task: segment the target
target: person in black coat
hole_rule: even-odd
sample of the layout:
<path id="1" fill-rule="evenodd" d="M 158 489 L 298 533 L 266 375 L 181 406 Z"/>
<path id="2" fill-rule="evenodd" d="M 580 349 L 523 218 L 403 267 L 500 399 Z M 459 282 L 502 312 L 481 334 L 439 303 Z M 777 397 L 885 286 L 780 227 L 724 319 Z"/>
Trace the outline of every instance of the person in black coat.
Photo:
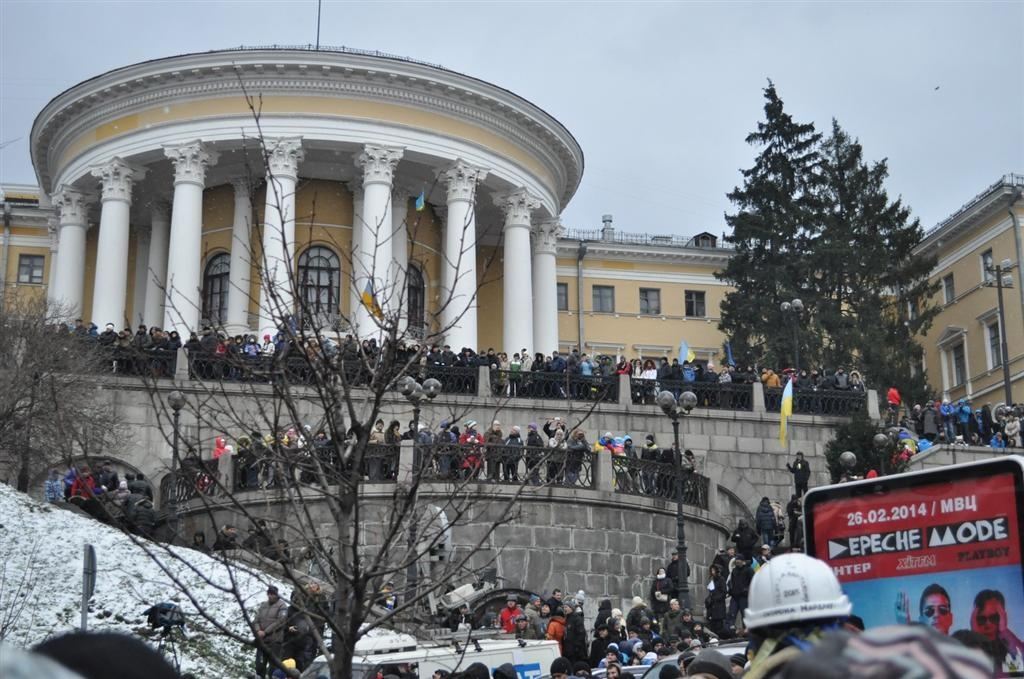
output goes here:
<path id="1" fill-rule="evenodd" d="M 750 586 L 754 573 L 748 561 L 742 557 L 737 557 L 734 561 L 733 569 L 728 581 L 728 591 L 730 598 L 726 626 L 731 629 L 735 623 L 736 615 L 741 614 L 748 606 L 748 597 Z"/>
<path id="2" fill-rule="evenodd" d="M 741 555 L 748 560 L 752 558 L 753 552 L 759 541 L 759 537 L 756 531 L 748 525 L 745 519 L 740 519 L 738 523 L 737 528 L 732 534 L 731 539 L 735 544 L 737 553 Z"/>
<path id="3" fill-rule="evenodd" d="M 608 625 L 602 622 L 597 625 L 595 632 L 595 637 L 591 642 L 588 662 L 590 668 L 597 668 L 601 660 L 604 659 L 607 652 L 607 648 L 610 643 Z"/>
<path id="4" fill-rule="evenodd" d="M 562 608 L 571 612 L 566 614 L 565 623 L 565 635 L 563 641 L 563 655 L 572 662 L 585 661 L 589 660 L 589 650 L 587 644 L 587 636 L 582 611 L 574 606 L 567 604 Z"/>
<path id="5" fill-rule="evenodd" d="M 727 612 L 726 601 L 727 597 L 726 584 L 722 569 L 715 563 L 710 568 L 710 580 L 708 584 L 708 594 L 705 600 L 705 613 L 708 626 L 714 633 L 720 637 L 726 636 L 726 627 L 725 623 Z"/>
<path id="6" fill-rule="evenodd" d="M 810 473 L 809 463 L 804 459 L 804 453 L 799 450 L 796 454 L 796 458 L 792 464 L 787 463 L 787 469 L 793 474 L 795 486 L 795 490 L 798 497 L 801 497 L 807 490 Z"/>

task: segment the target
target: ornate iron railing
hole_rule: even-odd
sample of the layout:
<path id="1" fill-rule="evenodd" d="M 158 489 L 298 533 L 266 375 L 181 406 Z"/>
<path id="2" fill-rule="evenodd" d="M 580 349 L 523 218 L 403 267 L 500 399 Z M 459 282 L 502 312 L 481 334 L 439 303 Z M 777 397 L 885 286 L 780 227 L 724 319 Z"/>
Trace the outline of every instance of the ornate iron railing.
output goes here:
<path id="1" fill-rule="evenodd" d="M 750 411 L 753 407 L 753 393 L 751 384 L 706 382 L 692 382 L 668 380 L 649 380 L 631 377 L 631 396 L 633 404 L 653 404 L 658 392 L 665 390 L 671 391 L 677 398 L 685 391 L 692 391 L 697 397 L 697 407 L 702 408 Z"/>
<path id="2" fill-rule="evenodd" d="M 515 398 L 546 399 L 610 402 L 618 401 L 618 376 L 587 376 L 569 373 L 491 370 L 491 388 L 494 395 Z"/>
<path id="3" fill-rule="evenodd" d="M 169 473 L 164 476 L 160 483 L 160 491 L 161 507 L 165 509 L 169 506 L 172 498 L 176 499 L 179 505 L 201 495 L 214 496 L 219 492 L 216 480 L 218 473 L 218 463 L 214 460 L 203 460 L 193 457 L 188 457 L 180 460 L 180 465 L 178 470 L 175 474 Z"/>
<path id="4" fill-rule="evenodd" d="M 97 344 L 96 349 L 100 357 L 99 364 L 103 370 L 108 370 L 114 374 L 128 376 L 141 376 L 153 378 L 166 378 L 173 377 L 176 365 L 177 352 L 172 350 L 156 349 L 144 349 L 133 347 L 104 346 Z"/>
<path id="5" fill-rule="evenodd" d="M 423 370 L 424 379 L 429 378 L 436 378 L 442 385 L 441 392 L 448 394 L 461 394 L 476 395 L 479 375 L 479 369 L 475 366 L 430 366 Z"/>
<path id="6" fill-rule="evenodd" d="M 849 416 L 856 412 L 863 410 L 866 406 L 866 394 L 862 391 L 837 390 L 825 389 L 802 389 L 798 388 L 794 390 L 793 403 L 793 412 L 800 414 L 839 416 Z M 768 412 L 780 412 L 783 388 L 765 388 L 765 407 Z"/>
<path id="7" fill-rule="evenodd" d="M 593 489 L 595 482 L 593 471 L 595 454 L 589 450 L 575 450 L 495 444 L 464 445 L 441 443 L 417 447 L 417 464 L 423 480 L 454 481 L 469 479 L 492 484 L 573 487 Z"/>
<path id="8" fill-rule="evenodd" d="M 675 465 L 647 460 L 642 460 L 618 455 L 612 457 L 612 464 L 616 491 L 639 496 L 659 498 L 676 501 L 676 472 Z M 703 509 L 708 509 L 709 478 L 695 472 L 683 470 L 683 503 Z"/>

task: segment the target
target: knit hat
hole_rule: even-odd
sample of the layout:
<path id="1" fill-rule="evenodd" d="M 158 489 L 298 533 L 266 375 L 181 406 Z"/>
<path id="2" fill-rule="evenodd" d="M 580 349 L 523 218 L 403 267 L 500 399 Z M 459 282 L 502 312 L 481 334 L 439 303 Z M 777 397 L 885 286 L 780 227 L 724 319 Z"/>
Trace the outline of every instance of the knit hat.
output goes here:
<path id="1" fill-rule="evenodd" d="M 658 679 L 677 679 L 683 676 L 677 665 L 670 664 L 661 668 L 661 669 L 658 675 Z"/>
<path id="2" fill-rule="evenodd" d="M 537 429 L 538 428 L 536 423 L 532 422 L 528 425 L 528 429 L 536 431 Z"/>
<path id="3" fill-rule="evenodd" d="M 730 661 L 720 652 L 710 649 L 703 649 L 694 660 L 687 668 L 686 676 L 694 676 L 700 674 L 710 675 L 716 679 L 733 679 Z"/>
<path id="4" fill-rule="evenodd" d="M 296 669 L 297 665 L 295 660 L 291 658 L 287 658 L 283 660 L 281 664 L 284 669 Z"/>
<path id="5" fill-rule="evenodd" d="M 557 657 L 551 664 L 549 674 L 553 675 L 558 673 L 565 674 L 572 674 L 572 666 L 569 660 L 564 657 Z"/>
<path id="6" fill-rule="evenodd" d="M 731 655 L 729 659 L 731 664 L 737 666 L 741 668 L 745 667 L 747 661 L 747 657 L 741 653 L 738 653 Z"/>
<path id="7" fill-rule="evenodd" d="M 644 605 L 644 600 L 639 596 L 634 596 L 632 600 L 632 606 L 637 606 Z"/>
<path id="8" fill-rule="evenodd" d="M 518 679 L 518 674 L 515 666 L 510 663 L 504 663 L 493 670 L 492 675 L 493 679 Z"/>

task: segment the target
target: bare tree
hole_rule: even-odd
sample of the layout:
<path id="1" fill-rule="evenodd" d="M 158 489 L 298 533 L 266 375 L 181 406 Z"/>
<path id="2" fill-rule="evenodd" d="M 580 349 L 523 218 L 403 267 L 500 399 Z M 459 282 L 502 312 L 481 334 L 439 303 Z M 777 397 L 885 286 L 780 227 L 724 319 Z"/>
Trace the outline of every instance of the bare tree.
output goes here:
<path id="1" fill-rule="evenodd" d="M 14 476 L 18 491 L 27 492 L 32 479 L 40 478 L 49 466 L 107 448 L 117 435 L 120 423 L 115 413 L 103 407 L 93 395 L 102 385 L 97 376 L 111 367 L 109 356 L 97 351 L 92 341 L 85 332 L 77 334 L 66 326 L 67 310 L 42 298 L 22 296 L 9 291 L 3 305 L 5 312 L 0 326 L 0 400 L 0 474 Z"/>

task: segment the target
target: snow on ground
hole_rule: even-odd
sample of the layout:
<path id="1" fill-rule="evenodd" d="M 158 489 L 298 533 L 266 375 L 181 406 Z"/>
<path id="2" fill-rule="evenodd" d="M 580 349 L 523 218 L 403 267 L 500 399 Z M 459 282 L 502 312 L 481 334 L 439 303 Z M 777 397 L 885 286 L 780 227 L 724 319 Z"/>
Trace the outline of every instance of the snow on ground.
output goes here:
<path id="1" fill-rule="evenodd" d="M 182 672 L 192 671 L 200 676 L 221 678 L 244 677 L 251 670 L 254 651 L 220 632 L 212 623 L 201 618 L 185 591 L 218 623 L 240 635 L 250 636 L 237 599 L 229 592 L 233 583 L 251 616 L 265 599 L 266 586 L 273 583 L 287 596 L 292 587 L 237 563 L 227 563 L 190 549 L 175 548 L 176 558 L 159 545 L 141 540 L 182 584 L 178 584 L 128 535 L 90 518 L 36 501 L 0 483 L 0 631 L 16 606 L 12 602 L 20 594 L 28 603 L 8 633 L 5 641 L 27 648 L 53 635 L 79 628 L 84 546 L 87 542 L 95 547 L 98 571 L 88 619 L 89 630 L 137 634 L 148 627 L 143 612 L 153 604 L 168 601 L 177 603 L 187 615 L 187 639 L 178 644 Z"/>

